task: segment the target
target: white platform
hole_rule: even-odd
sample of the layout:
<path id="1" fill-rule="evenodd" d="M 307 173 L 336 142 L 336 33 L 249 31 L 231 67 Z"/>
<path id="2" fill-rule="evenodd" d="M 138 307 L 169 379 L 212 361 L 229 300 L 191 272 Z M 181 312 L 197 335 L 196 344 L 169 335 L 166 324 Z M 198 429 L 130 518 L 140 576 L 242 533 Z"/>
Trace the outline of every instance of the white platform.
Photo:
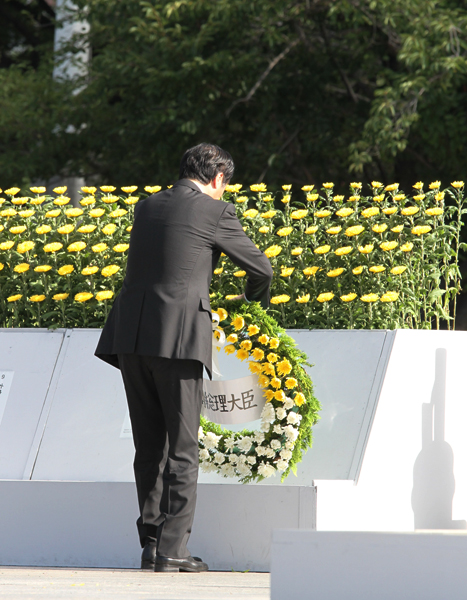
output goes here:
<path id="1" fill-rule="evenodd" d="M 465 572 L 467 563 L 467 532 L 388 533 L 324 532 L 278 530 L 273 533 L 271 572 L 271 600 L 303 600 L 309 598 L 315 600 L 466 600 Z"/>

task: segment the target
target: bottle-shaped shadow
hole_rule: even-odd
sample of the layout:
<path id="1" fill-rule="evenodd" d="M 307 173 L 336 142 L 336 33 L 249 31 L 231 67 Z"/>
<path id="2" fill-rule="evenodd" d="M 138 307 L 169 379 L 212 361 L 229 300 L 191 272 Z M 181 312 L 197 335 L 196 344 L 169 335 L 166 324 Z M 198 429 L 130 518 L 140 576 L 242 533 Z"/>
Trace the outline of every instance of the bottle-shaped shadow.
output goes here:
<path id="1" fill-rule="evenodd" d="M 454 456 L 452 448 L 445 440 L 446 369 L 447 357 L 447 351 L 443 348 L 437 348 L 435 355 L 435 378 L 431 398 L 431 402 L 422 404 L 422 448 L 414 463 L 413 476 L 412 507 L 414 514 L 414 529 L 467 529 L 467 524 L 465 520 L 452 520 L 452 504 L 455 491 L 455 481 L 453 468 L 454 462 Z"/>

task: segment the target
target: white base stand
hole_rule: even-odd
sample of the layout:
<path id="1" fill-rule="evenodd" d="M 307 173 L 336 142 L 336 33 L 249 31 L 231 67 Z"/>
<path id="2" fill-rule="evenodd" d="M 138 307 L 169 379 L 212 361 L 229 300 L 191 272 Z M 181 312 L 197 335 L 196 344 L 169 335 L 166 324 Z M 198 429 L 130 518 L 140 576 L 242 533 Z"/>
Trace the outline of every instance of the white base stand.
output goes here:
<path id="1" fill-rule="evenodd" d="M 278 530 L 273 533 L 271 576 L 271 600 L 303 600 L 309 598 L 319 600 L 464 600 L 466 596 L 465 571 L 467 560 L 467 533 L 441 532 L 397 533 L 325 532 Z"/>

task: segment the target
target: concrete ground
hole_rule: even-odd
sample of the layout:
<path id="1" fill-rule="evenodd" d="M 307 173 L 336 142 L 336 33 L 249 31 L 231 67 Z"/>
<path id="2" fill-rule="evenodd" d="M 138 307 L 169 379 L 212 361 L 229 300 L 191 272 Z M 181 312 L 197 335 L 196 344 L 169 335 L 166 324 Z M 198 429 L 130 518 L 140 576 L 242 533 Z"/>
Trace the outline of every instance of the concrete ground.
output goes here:
<path id="1" fill-rule="evenodd" d="M 99 598 L 105 600 L 182 600 L 270 600 L 270 575 L 265 573 L 210 572 L 198 574 L 181 573 L 177 574 L 154 573 L 128 569 L 113 570 L 109 569 L 0 567 L 0 600 L 26 600 L 45 599 L 58 600 Z"/>

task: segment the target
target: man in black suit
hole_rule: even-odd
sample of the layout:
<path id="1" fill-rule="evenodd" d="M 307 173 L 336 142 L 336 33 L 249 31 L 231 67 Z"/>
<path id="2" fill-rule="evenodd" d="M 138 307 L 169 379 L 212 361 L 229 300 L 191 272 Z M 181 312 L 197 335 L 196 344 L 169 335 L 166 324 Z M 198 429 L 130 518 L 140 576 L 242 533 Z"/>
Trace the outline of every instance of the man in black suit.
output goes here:
<path id="1" fill-rule="evenodd" d="M 199 559 L 191 557 L 186 545 L 190 534 L 195 510 L 198 469 L 198 434 L 202 397 L 203 364 L 211 376 L 212 326 L 208 287 L 222 251 L 248 275 L 244 294 L 238 297 L 250 301 L 258 301 L 266 308 L 269 303 L 269 288 L 272 276 L 270 262 L 245 234 L 232 204 L 219 201 L 233 174 L 234 166 L 231 156 L 219 147 L 211 144 L 201 144 L 185 152 L 180 165 L 180 179 L 172 188 L 148 197 L 136 206 L 125 279 L 104 327 L 96 352 L 97 356 L 121 370 L 127 396 L 135 446 L 134 468 L 140 511 L 137 524 L 143 552 L 142 568 L 164 571 L 182 571 L 197 572 L 207 570 L 207 565 Z"/>

